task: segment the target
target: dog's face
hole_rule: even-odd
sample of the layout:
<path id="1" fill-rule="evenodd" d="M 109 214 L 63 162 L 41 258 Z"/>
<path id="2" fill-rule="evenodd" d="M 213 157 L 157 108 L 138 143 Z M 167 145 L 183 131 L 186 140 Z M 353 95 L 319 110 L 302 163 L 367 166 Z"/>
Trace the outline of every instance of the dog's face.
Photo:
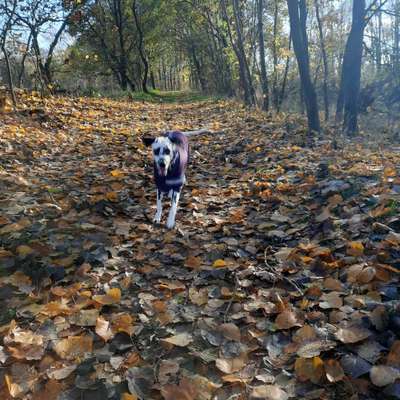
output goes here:
<path id="1" fill-rule="evenodd" d="M 172 162 L 175 148 L 175 146 L 168 137 L 161 136 L 156 138 L 142 138 L 145 145 L 152 148 L 154 161 L 160 176 L 166 176 Z"/>

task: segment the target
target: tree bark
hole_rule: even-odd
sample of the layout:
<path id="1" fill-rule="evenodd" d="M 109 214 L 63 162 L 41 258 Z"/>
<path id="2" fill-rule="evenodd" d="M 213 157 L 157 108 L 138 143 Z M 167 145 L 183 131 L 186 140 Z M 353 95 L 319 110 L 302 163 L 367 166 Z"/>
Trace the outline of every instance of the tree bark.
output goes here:
<path id="1" fill-rule="evenodd" d="M 306 27 L 307 12 L 305 0 L 287 0 L 292 38 L 293 45 L 298 65 L 304 99 L 306 107 L 308 121 L 309 133 L 314 132 L 320 132 L 320 125 L 317 98 L 314 86 L 311 79 L 309 63 L 308 42 Z"/>
<path id="2" fill-rule="evenodd" d="M 363 40 L 366 18 L 366 0 L 353 0 L 352 25 L 347 41 L 342 66 L 341 80 L 336 113 L 336 120 L 340 122 L 344 109 L 343 126 L 344 131 L 349 135 L 354 135 L 358 130 L 358 102 L 360 89 Z"/>
<path id="3" fill-rule="evenodd" d="M 328 87 L 328 83 L 329 73 L 327 55 L 324 38 L 323 33 L 323 29 L 322 22 L 320 16 L 319 4 L 319 0 L 315 0 L 316 17 L 317 19 L 319 34 L 321 50 L 324 67 L 324 75 L 323 92 L 324 96 L 325 116 L 325 121 L 329 121 L 329 106 Z"/>
<path id="4" fill-rule="evenodd" d="M 145 54 L 144 45 L 144 37 L 142 29 L 140 23 L 136 7 L 136 0 L 133 0 L 132 6 L 132 10 L 135 22 L 136 27 L 138 32 L 139 38 L 138 50 L 139 50 L 140 57 L 144 67 L 144 74 L 142 82 L 142 88 L 145 93 L 148 93 L 147 84 L 148 77 L 149 71 L 149 64 L 147 58 Z"/>
<path id="5" fill-rule="evenodd" d="M 269 111 L 269 95 L 268 80 L 266 71 L 265 52 L 264 36 L 263 27 L 263 20 L 264 0 L 258 0 L 258 8 L 257 12 L 258 18 L 259 54 L 260 60 L 260 74 L 263 98 L 263 105 L 262 107 L 264 111 Z"/>
<path id="6" fill-rule="evenodd" d="M 227 11 L 226 0 L 221 0 L 222 12 L 224 18 L 227 25 L 228 34 L 232 47 L 234 51 L 239 64 L 239 74 L 241 85 L 243 89 L 244 95 L 244 101 L 246 105 L 250 106 L 254 105 L 255 101 L 254 96 L 254 89 L 251 88 L 251 81 L 248 80 L 249 75 L 247 74 L 248 68 L 247 62 L 244 51 L 243 42 L 241 34 L 240 23 L 240 19 L 238 14 L 238 10 L 234 11 L 235 17 L 235 22 L 236 32 L 238 36 L 236 42 L 234 40 L 229 19 Z M 234 10 L 239 6 L 237 0 L 232 0 L 233 4 Z"/>
<path id="7" fill-rule="evenodd" d="M 8 53 L 6 48 L 5 47 L 5 43 L 3 43 L 1 47 L 5 59 L 8 79 L 9 89 L 11 96 L 14 108 L 14 110 L 17 106 L 17 102 L 16 98 L 15 93 L 12 76 L 9 59 Z"/>
<path id="8" fill-rule="evenodd" d="M 279 106 L 278 83 L 278 72 L 277 68 L 278 64 L 278 56 L 277 49 L 278 37 L 277 39 L 278 33 L 278 19 L 279 13 L 278 4 L 278 0 L 274 0 L 274 14 L 273 37 L 273 43 L 272 47 L 273 59 L 273 82 L 272 86 L 273 100 L 275 108 L 278 112 Z"/>

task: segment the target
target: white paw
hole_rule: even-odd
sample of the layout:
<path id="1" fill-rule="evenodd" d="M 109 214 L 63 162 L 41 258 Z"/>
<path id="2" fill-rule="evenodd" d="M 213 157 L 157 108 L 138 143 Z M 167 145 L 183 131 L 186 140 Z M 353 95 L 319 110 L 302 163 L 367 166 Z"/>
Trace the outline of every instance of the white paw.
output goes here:
<path id="1" fill-rule="evenodd" d="M 168 229 L 173 229 L 175 225 L 175 220 L 169 219 L 168 220 L 166 225 Z"/>
<path id="2" fill-rule="evenodd" d="M 153 222 L 159 224 L 161 220 L 162 215 L 158 213 L 156 213 L 153 219 Z"/>

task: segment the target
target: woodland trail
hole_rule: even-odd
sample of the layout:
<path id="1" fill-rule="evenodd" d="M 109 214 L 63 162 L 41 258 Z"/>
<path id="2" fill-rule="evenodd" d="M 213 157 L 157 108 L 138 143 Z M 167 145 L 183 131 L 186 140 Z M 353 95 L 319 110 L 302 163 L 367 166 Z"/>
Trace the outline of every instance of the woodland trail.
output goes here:
<path id="1" fill-rule="evenodd" d="M 51 98 L 44 100 L 27 95 L 22 99 L 30 112 L 5 114 L 0 124 L 0 299 L 2 306 L 0 317 L 0 398 L 47 399 L 248 399 L 311 399 L 376 398 L 377 392 L 400 399 L 399 317 L 400 223 L 398 215 L 400 186 L 398 154 L 382 150 L 378 152 L 354 145 L 335 150 L 328 139 L 311 149 L 299 145 L 304 141 L 305 127 L 292 117 L 273 119 L 229 101 L 208 101 L 185 104 L 155 104 L 94 99 Z M 192 160 L 177 217 L 177 230 L 170 231 L 150 223 L 156 206 L 150 155 L 140 142 L 141 135 L 154 135 L 166 129 L 192 130 L 205 127 L 215 133 L 191 139 Z"/>

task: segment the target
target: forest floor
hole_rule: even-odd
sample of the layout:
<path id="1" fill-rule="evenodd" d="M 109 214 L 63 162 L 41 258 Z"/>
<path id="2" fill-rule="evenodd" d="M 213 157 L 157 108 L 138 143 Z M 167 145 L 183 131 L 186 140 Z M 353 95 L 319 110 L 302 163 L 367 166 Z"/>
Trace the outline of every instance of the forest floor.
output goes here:
<path id="1" fill-rule="evenodd" d="M 333 145 L 329 138 L 311 148 L 303 147 L 305 127 L 293 118 L 273 118 L 226 100 L 176 104 L 165 104 L 61 97 L 44 99 L 24 94 L 20 99 L 25 111 L 3 113 L 0 123 L 0 398 L 81 400 L 132 399 L 200 400 L 213 399 L 353 399 L 400 398 L 400 299 L 399 286 L 400 260 L 400 153 L 382 149 L 378 151 L 357 144 Z M 166 129 L 192 130 L 206 127 L 213 133 L 191 138 L 192 157 L 174 231 L 151 223 L 156 208 L 150 153 L 141 144 L 141 135 L 154 135 Z"/>

